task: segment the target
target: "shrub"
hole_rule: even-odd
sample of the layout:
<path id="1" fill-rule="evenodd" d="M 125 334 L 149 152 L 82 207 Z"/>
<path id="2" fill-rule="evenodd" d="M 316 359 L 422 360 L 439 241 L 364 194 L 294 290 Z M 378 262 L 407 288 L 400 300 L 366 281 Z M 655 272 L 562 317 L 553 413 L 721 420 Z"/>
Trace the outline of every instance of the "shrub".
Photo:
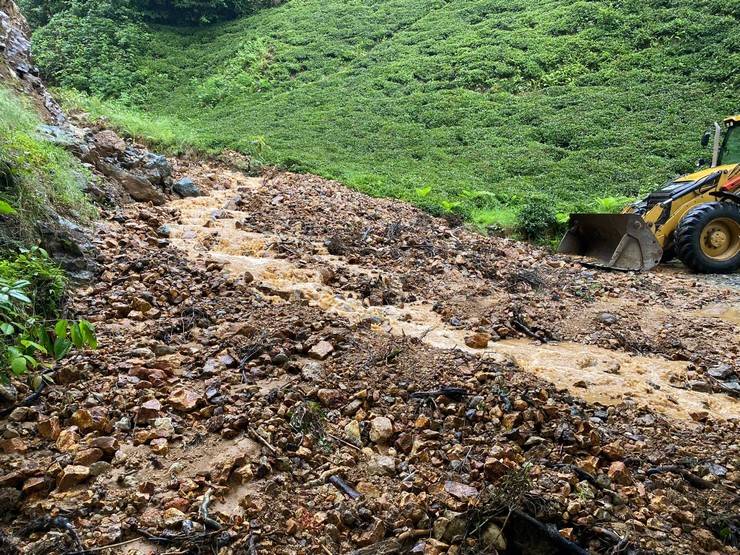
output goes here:
<path id="1" fill-rule="evenodd" d="M 96 348 L 97 342 L 92 325 L 88 321 L 71 322 L 63 319 L 57 320 L 59 308 L 66 284 L 62 270 L 50 259 L 45 251 L 37 248 L 22 252 L 13 259 L 7 259 L 0 262 L 0 381 L 7 382 L 11 375 L 21 376 L 34 369 L 45 368 L 49 362 L 62 359 L 74 348 Z"/>
<path id="2" fill-rule="evenodd" d="M 518 213 L 515 226 L 515 230 L 526 239 L 536 241 L 545 241 L 555 234 L 559 226 L 552 200 L 547 198 L 531 197 L 524 205 Z"/>
<path id="3" fill-rule="evenodd" d="M 13 207 L 13 213 L 0 214 L 0 218 L 6 218 L 0 230 L 0 237 L 4 242 L 29 240 L 34 236 L 37 222 L 46 219 L 51 209 L 69 218 L 83 222 L 91 220 L 96 216 L 96 211 L 84 194 L 83 189 L 90 174 L 74 157 L 62 148 L 42 140 L 37 135 L 36 130 L 41 121 L 31 107 L 8 90 L 0 87 L 0 176 L 0 201 Z"/>

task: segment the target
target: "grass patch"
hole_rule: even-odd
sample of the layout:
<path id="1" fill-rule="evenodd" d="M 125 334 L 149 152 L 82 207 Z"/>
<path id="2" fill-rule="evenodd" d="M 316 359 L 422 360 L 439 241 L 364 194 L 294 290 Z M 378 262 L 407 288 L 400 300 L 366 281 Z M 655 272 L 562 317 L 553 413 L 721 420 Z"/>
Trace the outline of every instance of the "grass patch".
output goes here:
<path id="1" fill-rule="evenodd" d="M 0 198 L 14 208 L 16 214 L 6 216 L 1 237 L 5 241 L 29 242 L 35 235 L 36 224 L 46 219 L 52 208 L 61 215 L 77 221 L 91 221 L 96 215 L 96 211 L 83 192 L 84 185 L 91 177 L 88 171 L 70 154 L 62 148 L 40 139 L 37 135 L 36 129 L 41 122 L 32 107 L 9 89 L 0 86 L 0 171 Z"/>
<path id="2" fill-rule="evenodd" d="M 133 136 L 179 151 L 190 146 L 207 152 L 227 148 L 253 154 L 256 137 L 264 137 L 266 162 L 339 180 L 369 194 L 401 198 L 437 212 L 457 211 L 479 225 L 513 226 L 518 210 L 534 197 L 546 197 L 556 214 L 592 208 L 596 199 L 640 196 L 690 168 L 700 155 L 699 137 L 709 123 L 736 109 L 740 59 L 733 34 L 738 14 L 735 4 L 722 0 L 645 2 L 638 0 L 545 0 L 535 3 L 528 0 L 294 0 L 233 22 L 197 28 L 181 28 L 138 24 L 145 39 L 125 56 L 115 55 L 83 83 L 75 72 L 76 55 L 54 56 L 57 32 L 65 31 L 60 19 L 37 32 L 36 47 L 48 73 L 61 87 L 81 89 L 106 102 L 74 95 L 74 101 Z M 69 39 L 85 48 L 81 27 L 74 27 Z M 425 197 L 416 193 L 431 187 Z M 100 79 L 106 70 L 112 79 Z"/>

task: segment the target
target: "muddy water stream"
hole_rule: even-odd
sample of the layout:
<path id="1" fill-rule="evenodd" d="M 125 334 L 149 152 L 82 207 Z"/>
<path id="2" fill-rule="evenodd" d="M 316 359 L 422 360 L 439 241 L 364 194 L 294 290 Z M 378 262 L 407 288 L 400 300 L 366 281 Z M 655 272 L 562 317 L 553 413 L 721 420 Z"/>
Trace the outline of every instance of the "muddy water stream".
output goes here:
<path id="1" fill-rule="evenodd" d="M 541 345 L 527 340 L 508 340 L 492 343 L 487 349 L 470 349 L 465 343 L 466 331 L 451 328 L 432 310 L 433 300 L 405 305 L 401 308 L 394 306 L 366 307 L 360 299 L 324 284 L 323 272 L 341 267 L 346 271 L 378 276 L 378 270 L 347 264 L 342 258 L 325 254 L 311 258 L 313 266 L 299 267 L 296 263 L 276 257 L 273 247 L 281 239 L 273 235 L 242 231 L 237 226 L 248 214 L 247 210 L 224 210 L 235 195 L 235 190 L 219 190 L 206 197 L 179 200 L 171 204 L 181 212 L 180 222 L 169 224 L 172 242 L 196 261 L 215 261 L 226 264 L 225 270 L 236 275 L 251 273 L 257 286 L 275 302 L 290 302 L 291 298 L 304 299 L 312 305 L 346 318 L 353 322 L 375 319 L 378 329 L 422 338 L 425 343 L 441 349 L 461 349 L 481 356 L 513 361 L 524 370 L 545 379 L 587 401 L 610 405 L 628 402 L 648 406 L 670 417 L 689 420 L 691 412 L 706 411 L 716 418 L 740 417 L 740 403 L 728 396 L 691 391 L 680 387 L 686 379 L 687 364 L 658 357 L 635 356 L 585 344 L 564 342 Z M 737 323 L 738 307 L 723 305 L 705 309 L 692 316 L 718 318 Z M 239 186 L 257 189 L 264 187 L 259 179 L 246 179 L 239 181 Z M 314 245 L 314 252 L 321 252 L 323 245 Z"/>

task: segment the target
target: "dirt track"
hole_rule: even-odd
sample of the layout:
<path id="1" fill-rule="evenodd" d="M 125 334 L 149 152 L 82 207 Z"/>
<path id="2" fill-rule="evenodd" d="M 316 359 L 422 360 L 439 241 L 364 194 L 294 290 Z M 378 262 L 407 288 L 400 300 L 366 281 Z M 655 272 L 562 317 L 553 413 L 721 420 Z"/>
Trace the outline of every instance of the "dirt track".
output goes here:
<path id="1" fill-rule="evenodd" d="M 553 546 L 520 513 L 557 525 L 562 536 L 603 554 L 620 544 L 662 553 L 736 552 L 722 530 L 736 530 L 738 420 L 740 404 L 731 394 L 739 368 L 738 290 L 669 267 L 649 274 L 604 273 L 511 240 L 483 237 L 394 201 L 372 199 L 316 177 L 278 174 L 255 179 L 221 166 L 181 162 L 176 169 L 210 190 L 210 196 L 174 201 L 162 209 L 130 207 L 111 215 L 97 232 L 106 270 L 99 283 L 85 291 L 76 309 L 97 322 L 102 350 L 70 360 L 40 407 L 8 424 L 26 444 L 26 458 L 5 458 L 5 486 L 47 477 L 24 497 L 14 531 L 39 514 L 65 510 L 88 546 L 178 530 L 162 549 L 173 552 L 228 543 L 220 552 L 295 553 L 491 553 L 491 542 L 504 553 L 549 553 Z M 102 436 L 116 442 L 98 456 L 100 475 L 60 492 L 63 462 L 80 456 Z M 224 527 L 220 534 L 197 534 L 206 521 L 198 511 L 208 490 L 213 497 L 209 515 Z M 35 423 L 57 418 L 63 435 L 44 437 Z M 354 501 L 326 480 L 339 476 L 363 496 Z M 148 552 L 157 546 L 140 539 L 118 551 Z M 457 393 L 426 394 L 445 387 L 461 388 Z M 61 533 L 53 537 L 57 547 L 70 539 Z"/>

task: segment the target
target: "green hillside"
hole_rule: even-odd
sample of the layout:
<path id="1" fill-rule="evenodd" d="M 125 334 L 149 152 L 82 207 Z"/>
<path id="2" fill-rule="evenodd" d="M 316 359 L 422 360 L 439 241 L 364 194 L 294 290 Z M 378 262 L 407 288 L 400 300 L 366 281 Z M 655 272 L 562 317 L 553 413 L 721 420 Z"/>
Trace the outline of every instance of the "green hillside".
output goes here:
<path id="1" fill-rule="evenodd" d="M 49 77 L 65 88 L 75 87 L 106 101 L 68 94 L 96 114 L 105 114 L 132 133 L 174 147 L 192 146 L 204 149 L 234 149 L 259 155 L 268 162 L 337 179 L 371 194 L 404 198 L 432 208 L 460 211 L 477 222 L 510 224 L 517 209 L 532 196 L 543 196 L 563 213 L 574 208 L 593 208 L 595 199 L 612 196 L 635 196 L 690 168 L 701 153 L 697 140 L 709 123 L 738 108 L 740 52 L 737 46 L 739 4 L 732 0 L 313 0 L 291 0 L 279 7 L 265 9 L 236 21 L 194 28 L 154 26 L 132 17 L 105 48 L 106 64 L 96 65 L 89 35 L 59 16 L 35 33 L 37 58 Z"/>

